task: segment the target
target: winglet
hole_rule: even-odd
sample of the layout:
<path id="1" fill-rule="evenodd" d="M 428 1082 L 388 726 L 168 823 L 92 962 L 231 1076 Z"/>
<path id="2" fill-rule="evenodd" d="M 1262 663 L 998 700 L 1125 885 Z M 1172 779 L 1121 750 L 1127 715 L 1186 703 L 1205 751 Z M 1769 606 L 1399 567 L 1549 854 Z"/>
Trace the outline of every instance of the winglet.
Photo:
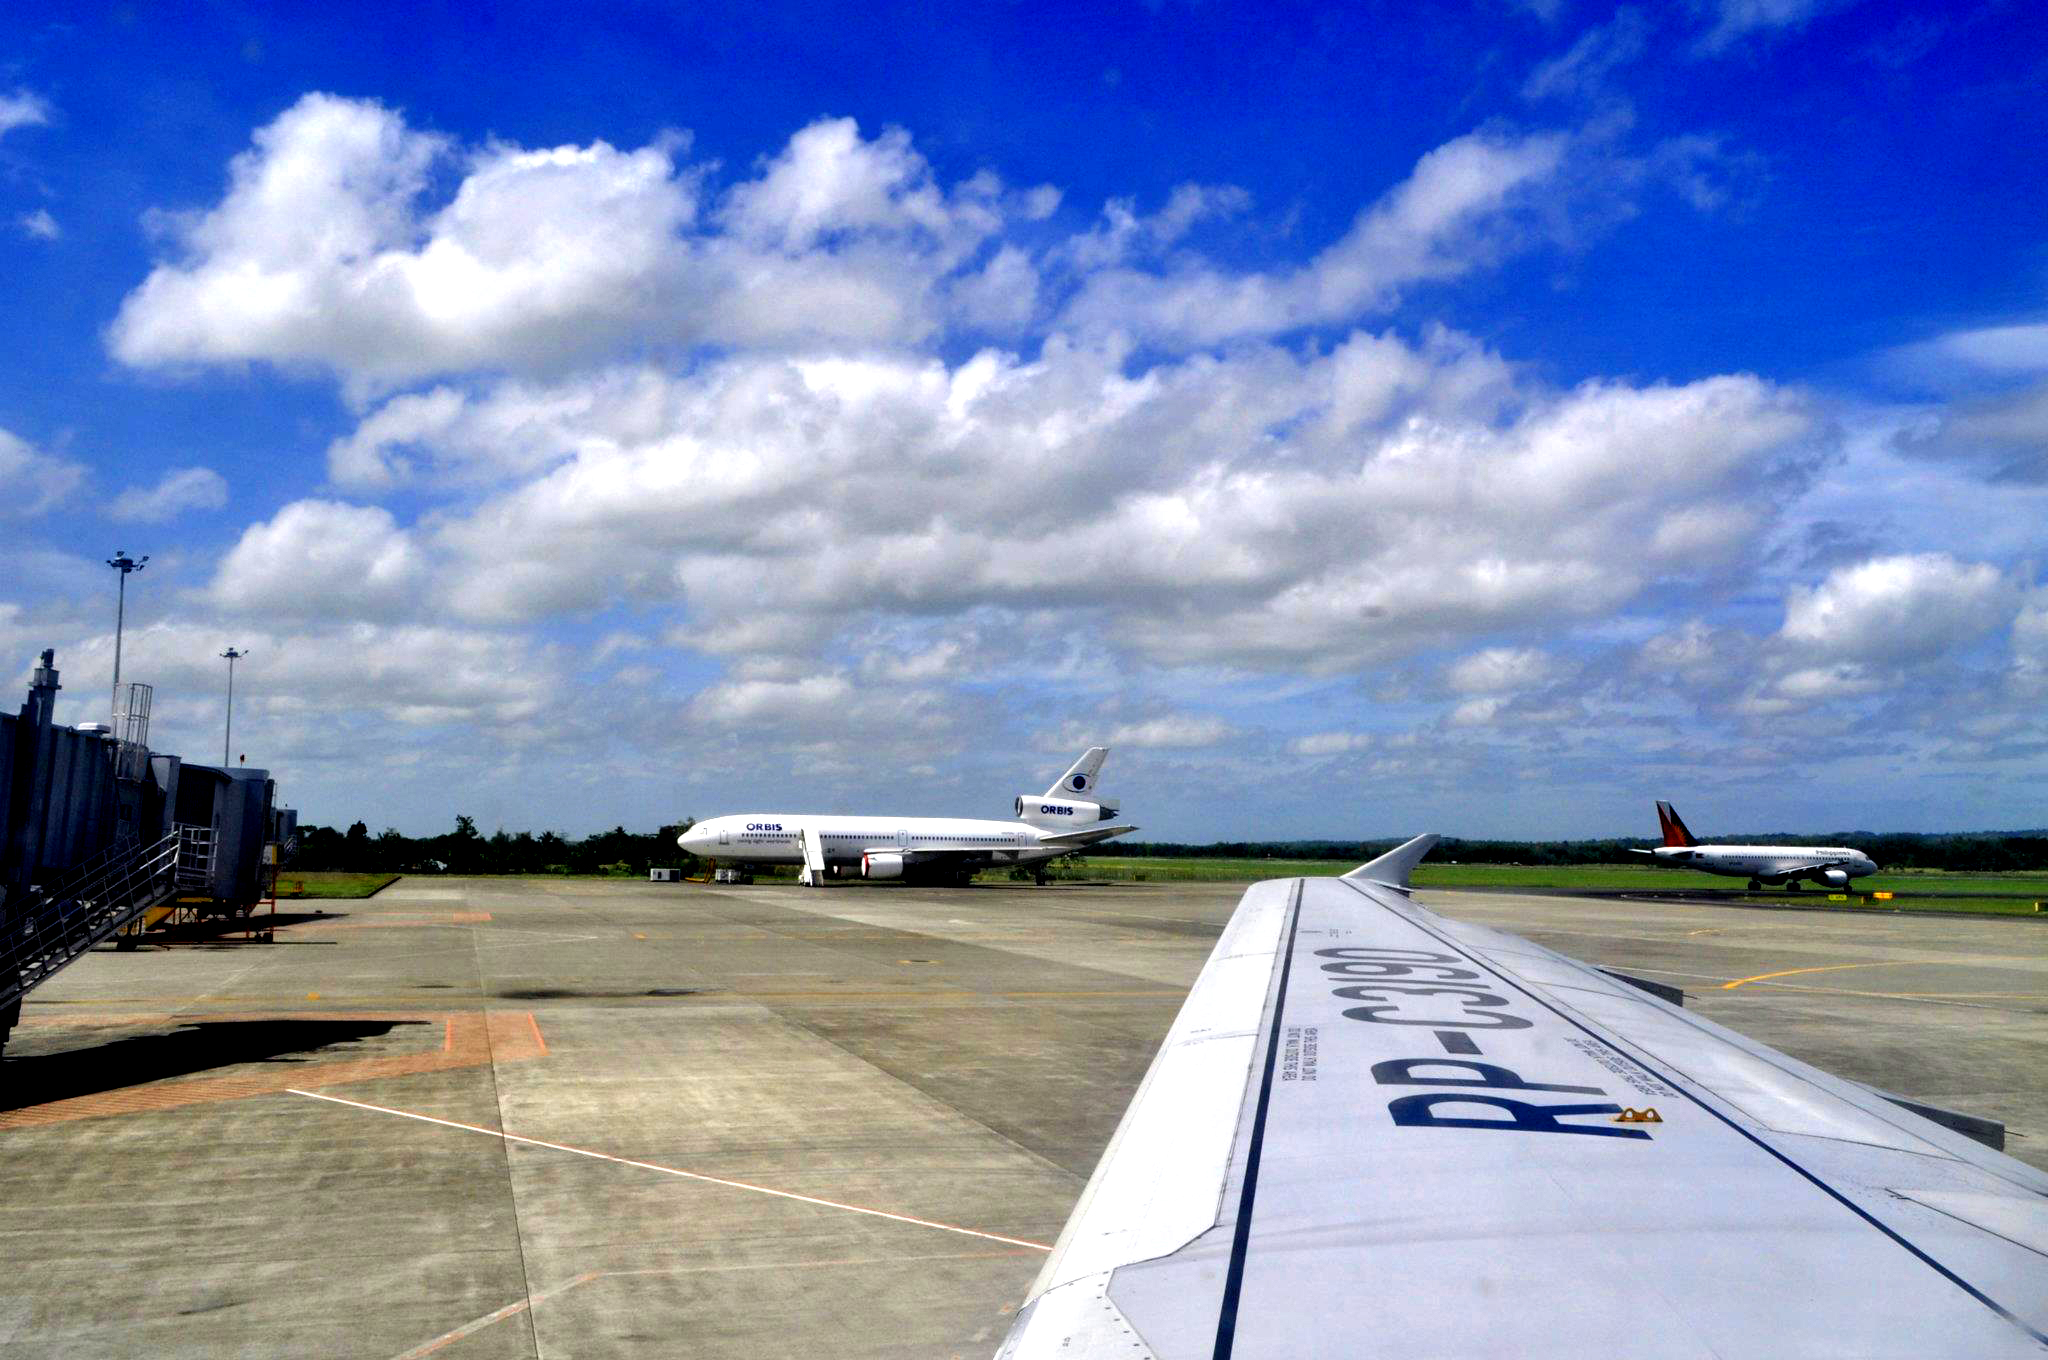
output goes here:
<path id="1" fill-rule="evenodd" d="M 1416 837 L 1344 875 L 1345 879 L 1373 881 L 1401 888 L 1409 888 L 1411 871 L 1434 847 L 1440 838 L 1437 833 L 1427 833 Z"/>

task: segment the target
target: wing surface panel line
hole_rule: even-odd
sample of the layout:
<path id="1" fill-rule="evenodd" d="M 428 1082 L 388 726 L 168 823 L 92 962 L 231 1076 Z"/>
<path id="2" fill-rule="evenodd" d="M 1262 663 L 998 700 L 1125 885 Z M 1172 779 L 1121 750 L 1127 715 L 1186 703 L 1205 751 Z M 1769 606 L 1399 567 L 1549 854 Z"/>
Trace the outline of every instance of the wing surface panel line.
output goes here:
<path id="1" fill-rule="evenodd" d="M 1462 945 L 1433 926 L 1401 912 L 1413 926 L 1493 973 L 1499 980 L 1628 1061 L 1635 1062 L 1697 1106 L 1814 1186 L 2046 1350 L 2048 1336 L 1977 1288 L 1775 1146 L 1697 1095 L 1690 1080 L 1677 1080 L 1564 1009 L 1526 987 L 1495 964 L 1470 957 L 1476 950 Z M 1337 879 L 1384 910 L 1390 908 L 1353 880 Z M 1289 945 L 1290 956 L 1294 934 L 1290 922 Z M 1227 1355 L 1219 1341 L 1218 1360 Z"/>
<path id="2" fill-rule="evenodd" d="M 1233 1351 L 1238 1308 L 1242 1290 L 1263 1142 L 1278 1054 L 1281 1046 L 1283 1018 L 1301 907 L 1302 883 L 1297 880 L 1291 897 L 1272 1012 L 1271 1028 L 1256 1109 L 1246 1153 L 1244 1180 L 1235 1222 L 1232 1251 L 1220 1308 L 1213 1360 L 1229 1360 Z"/>

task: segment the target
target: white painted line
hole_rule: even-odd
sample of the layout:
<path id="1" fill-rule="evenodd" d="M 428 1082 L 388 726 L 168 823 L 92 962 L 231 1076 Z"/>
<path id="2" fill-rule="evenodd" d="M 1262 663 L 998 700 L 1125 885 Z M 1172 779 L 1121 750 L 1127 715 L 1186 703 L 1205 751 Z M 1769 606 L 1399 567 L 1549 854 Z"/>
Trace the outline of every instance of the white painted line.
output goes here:
<path id="1" fill-rule="evenodd" d="M 455 1342 L 497 1323 L 527 1310 L 553 1296 L 598 1278 L 601 1272 L 587 1272 L 561 1284 L 473 1320 L 398 1356 L 394 1360 L 421 1360 Z"/>
<path id="2" fill-rule="evenodd" d="M 1051 1251 L 1051 1245 L 890 1212 L 616 1156 L 582 1148 L 530 1138 L 489 1128 L 289 1087 L 287 1092 L 358 1109 L 396 1116 L 499 1138 L 508 1142 L 549 1149 L 682 1178 L 775 1197 L 1041 1251 Z"/>

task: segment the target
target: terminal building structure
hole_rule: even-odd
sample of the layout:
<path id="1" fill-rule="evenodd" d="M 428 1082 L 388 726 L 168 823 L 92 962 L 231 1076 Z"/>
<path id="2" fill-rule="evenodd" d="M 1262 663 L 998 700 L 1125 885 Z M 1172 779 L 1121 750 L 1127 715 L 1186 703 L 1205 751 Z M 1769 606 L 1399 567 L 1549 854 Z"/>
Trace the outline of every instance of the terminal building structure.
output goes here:
<path id="1" fill-rule="evenodd" d="M 274 865 L 296 831 L 296 813 L 277 805 L 275 784 L 264 769 L 207 766 L 148 749 L 151 688 L 140 683 L 120 686 L 114 724 L 59 725 L 53 718 L 60 682 L 53 651 L 44 650 L 19 713 L 0 713 L 0 1046 L 18 1020 L 26 993 L 99 943 L 133 946 L 144 929 L 182 916 L 245 915 L 273 889 Z"/>

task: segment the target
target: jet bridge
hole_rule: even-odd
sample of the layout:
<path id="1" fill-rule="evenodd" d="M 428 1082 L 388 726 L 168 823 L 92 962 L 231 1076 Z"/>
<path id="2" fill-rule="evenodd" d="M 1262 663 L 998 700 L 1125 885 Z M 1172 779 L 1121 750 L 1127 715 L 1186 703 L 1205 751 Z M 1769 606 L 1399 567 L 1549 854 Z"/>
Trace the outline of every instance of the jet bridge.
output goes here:
<path id="1" fill-rule="evenodd" d="M 295 814 L 275 807 L 275 786 L 265 770 L 186 765 L 175 755 L 153 755 L 146 746 L 150 693 L 148 685 L 124 685 L 115 726 L 62 727 L 53 720 L 59 681 L 53 650 L 44 650 L 19 714 L 0 714 L 0 1045 L 17 1021 L 25 994 L 96 945 L 126 929 L 128 942 L 168 904 L 200 914 L 245 914 L 261 895 L 278 846 L 295 829 Z"/>

